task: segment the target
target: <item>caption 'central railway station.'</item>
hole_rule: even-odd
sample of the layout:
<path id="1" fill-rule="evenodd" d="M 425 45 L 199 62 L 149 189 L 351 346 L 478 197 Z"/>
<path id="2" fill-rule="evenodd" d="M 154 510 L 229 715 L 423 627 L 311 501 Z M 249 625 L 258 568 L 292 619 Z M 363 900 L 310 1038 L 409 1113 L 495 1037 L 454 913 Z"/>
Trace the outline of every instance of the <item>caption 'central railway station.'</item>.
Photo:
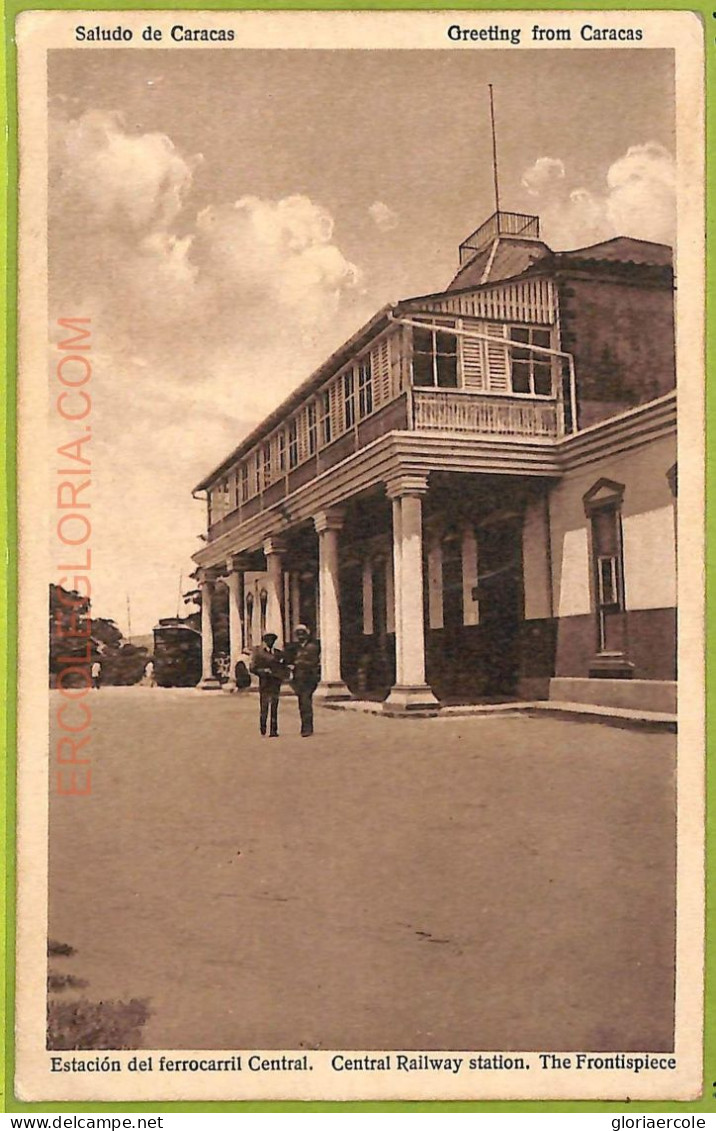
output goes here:
<path id="1" fill-rule="evenodd" d="M 668 246 L 622 237 L 576 250 L 554 252 L 540 239 L 539 218 L 498 210 L 459 246 L 459 271 L 444 291 L 408 299 L 382 309 L 197 484 L 207 501 L 206 543 L 195 556 L 202 593 L 202 688 L 218 688 L 216 606 L 228 602 L 224 633 L 231 687 L 236 665 L 267 630 L 287 641 L 300 621 L 311 625 L 322 648 L 322 680 L 316 695 L 325 699 L 382 699 L 390 712 L 437 709 L 437 703 L 553 699 L 671 712 L 675 710 L 676 558 L 676 414 L 672 253 Z"/>

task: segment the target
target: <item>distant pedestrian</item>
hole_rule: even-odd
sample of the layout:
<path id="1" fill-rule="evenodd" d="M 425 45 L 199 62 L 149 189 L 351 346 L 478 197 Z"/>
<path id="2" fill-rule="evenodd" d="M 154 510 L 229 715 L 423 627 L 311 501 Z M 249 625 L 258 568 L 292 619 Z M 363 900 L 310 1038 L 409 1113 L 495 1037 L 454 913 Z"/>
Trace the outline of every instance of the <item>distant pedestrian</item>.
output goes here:
<path id="1" fill-rule="evenodd" d="M 101 662 L 97 659 L 91 664 L 91 685 L 93 689 L 101 689 L 102 667 Z"/>
<path id="2" fill-rule="evenodd" d="M 147 686 L 152 687 L 156 687 L 155 670 L 153 661 L 150 659 L 145 666 L 144 671 L 143 680 L 142 682 Z"/>
<path id="3" fill-rule="evenodd" d="M 250 665 L 250 671 L 259 677 L 260 721 L 260 734 L 266 735 L 268 722 L 270 728 L 268 737 L 278 737 L 278 713 L 281 685 L 289 673 L 281 651 L 275 648 L 276 634 L 268 633 L 262 637 L 262 644 L 253 649 Z"/>
<path id="4" fill-rule="evenodd" d="M 292 667 L 292 676 L 291 685 L 297 697 L 301 722 L 301 737 L 310 737 L 313 733 L 313 696 L 320 679 L 320 649 L 318 643 L 312 640 L 309 628 L 301 623 L 295 630 L 296 641 L 290 648 L 289 661 Z"/>

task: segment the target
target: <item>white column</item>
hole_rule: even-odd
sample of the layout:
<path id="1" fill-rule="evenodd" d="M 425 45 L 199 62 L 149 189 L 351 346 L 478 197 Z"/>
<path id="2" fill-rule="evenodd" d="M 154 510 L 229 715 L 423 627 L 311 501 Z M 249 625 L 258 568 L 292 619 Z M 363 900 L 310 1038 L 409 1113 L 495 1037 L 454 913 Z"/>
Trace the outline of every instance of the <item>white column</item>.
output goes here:
<path id="1" fill-rule="evenodd" d="M 401 528 L 402 524 L 401 513 L 401 501 L 399 497 L 392 497 L 393 555 L 393 567 L 392 571 L 393 579 L 392 591 L 393 617 L 393 626 L 395 637 L 396 686 L 400 686 L 404 683 L 402 658 L 403 638 L 401 623 L 402 608 L 400 597 L 402 587 L 401 582 Z"/>
<path id="2" fill-rule="evenodd" d="M 319 603 L 321 658 L 321 681 L 316 692 L 317 697 L 324 699 L 341 699 L 350 698 L 350 692 L 341 677 L 341 640 L 338 535 L 343 523 L 342 511 L 329 510 L 314 517 L 314 524 L 318 535 L 319 549 Z"/>
<path id="3" fill-rule="evenodd" d="M 284 545 L 279 539 L 269 538 L 264 543 L 264 552 L 267 564 L 267 584 L 268 598 L 266 624 L 266 632 L 276 633 L 278 647 L 282 649 L 284 640 L 283 613 L 282 609 L 283 599 L 283 580 L 282 555 L 285 549 Z"/>
<path id="4" fill-rule="evenodd" d="M 202 677 L 198 688 L 205 690 L 216 690 L 221 688 L 220 681 L 214 676 L 212 663 L 213 659 L 214 644 L 212 618 L 212 600 L 215 586 L 213 578 L 204 577 L 200 579 L 201 599 L 202 662 Z"/>
<path id="5" fill-rule="evenodd" d="M 438 704 L 432 690 L 426 682 L 425 669 L 424 584 L 422 549 L 422 497 L 427 491 L 427 476 L 406 474 L 389 483 L 387 489 L 393 501 L 393 520 L 396 610 L 396 683 L 384 705 L 387 711 L 407 712 L 417 710 L 436 709 Z"/>
<path id="6" fill-rule="evenodd" d="M 229 678 L 223 690 L 231 691 L 236 689 L 235 673 L 236 665 L 242 658 L 243 646 L 243 572 L 236 567 L 233 561 L 229 560 L 227 564 L 228 572 L 226 582 L 229 593 L 229 642 L 230 664 Z"/>

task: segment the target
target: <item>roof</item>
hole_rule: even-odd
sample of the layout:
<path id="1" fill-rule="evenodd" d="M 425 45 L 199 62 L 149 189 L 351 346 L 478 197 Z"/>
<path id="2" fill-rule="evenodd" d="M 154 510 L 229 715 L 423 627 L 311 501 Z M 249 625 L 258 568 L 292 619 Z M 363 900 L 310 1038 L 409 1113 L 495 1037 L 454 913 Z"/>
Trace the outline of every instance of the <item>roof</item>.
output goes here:
<path id="1" fill-rule="evenodd" d="M 459 270 L 446 289 L 451 291 L 489 282 L 501 281 L 522 274 L 537 260 L 552 253 L 548 245 L 539 240 L 500 236 L 480 252 Z"/>
<path id="2" fill-rule="evenodd" d="M 553 257 L 566 262 L 573 259 L 604 262 L 608 261 L 656 266 L 671 266 L 673 259 L 673 250 L 668 245 L 627 237 L 619 236 L 597 244 L 571 250 L 551 253 Z"/>

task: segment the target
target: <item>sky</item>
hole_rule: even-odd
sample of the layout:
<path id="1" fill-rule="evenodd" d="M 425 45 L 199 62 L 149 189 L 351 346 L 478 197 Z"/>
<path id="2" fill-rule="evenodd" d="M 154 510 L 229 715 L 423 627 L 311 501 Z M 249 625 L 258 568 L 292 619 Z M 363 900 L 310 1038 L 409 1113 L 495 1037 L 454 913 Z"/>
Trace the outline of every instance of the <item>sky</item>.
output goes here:
<path id="1" fill-rule="evenodd" d="M 190 495 L 195 484 L 334 349 L 386 302 L 444 288 L 457 269 L 457 247 L 494 209 L 487 83 L 495 90 L 501 208 L 541 215 L 543 238 L 555 249 L 584 246 L 618 234 L 673 243 L 675 214 L 673 54 L 665 51 L 285 51 L 115 49 L 49 53 L 50 130 L 49 229 L 51 326 L 61 317 L 91 317 L 93 330 L 93 612 L 116 620 L 127 634 L 127 596 L 135 636 L 177 612 L 179 591 L 194 587 L 189 577 L 205 523 L 205 506 Z"/>

